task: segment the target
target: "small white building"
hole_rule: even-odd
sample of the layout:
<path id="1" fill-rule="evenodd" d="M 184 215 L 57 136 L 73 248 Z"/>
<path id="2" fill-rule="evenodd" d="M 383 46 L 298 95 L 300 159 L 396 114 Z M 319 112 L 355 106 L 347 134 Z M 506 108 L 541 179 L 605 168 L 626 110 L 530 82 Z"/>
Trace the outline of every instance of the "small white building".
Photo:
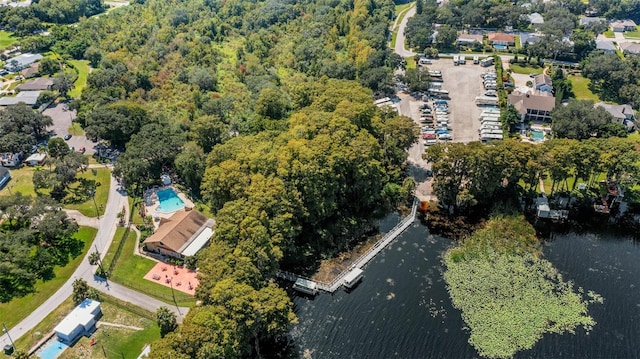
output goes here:
<path id="1" fill-rule="evenodd" d="M 47 154 L 43 152 L 44 153 L 35 153 L 30 155 L 24 162 L 28 164 L 29 166 L 33 166 L 42 165 L 47 157 Z"/>
<path id="2" fill-rule="evenodd" d="M 73 344 L 81 335 L 90 335 L 95 329 L 96 323 L 98 319 L 102 314 L 101 309 L 100 302 L 87 298 L 81 303 L 56 326 L 54 330 L 57 336 L 58 340 L 66 344 Z"/>

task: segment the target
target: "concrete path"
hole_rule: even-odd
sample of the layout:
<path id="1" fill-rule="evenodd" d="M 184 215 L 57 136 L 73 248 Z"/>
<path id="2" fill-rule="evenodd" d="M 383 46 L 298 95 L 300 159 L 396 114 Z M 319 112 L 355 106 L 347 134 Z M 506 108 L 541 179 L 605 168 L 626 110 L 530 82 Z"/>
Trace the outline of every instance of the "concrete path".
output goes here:
<path id="1" fill-rule="evenodd" d="M 79 225 L 83 226 L 87 226 L 95 228 L 99 228 L 99 222 L 98 218 L 94 217 L 88 217 L 76 210 L 64 209 L 64 210 L 67 214 L 67 216 L 75 220 L 78 224 Z"/>
<path id="2" fill-rule="evenodd" d="M 154 312 L 161 306 L 165 306 L 177 314 L 180 323 L 189 308 L 177 308 L 161 301 L 115 283 L 107 282 L 93 275 L 95 268 L 89 264 L 88 259 L 85 257 L 72 276 L 58 291 L 53 294 L 41 305 L 28 316 L 15 326 L 9 329 L 9 334 L 14 341 L 36 326 L 39 322 L 54 310 L 67 298 L 72 294 L 72 283 L 77 278 L 84 278 L 90 286 L 115 297 Z M 120 187 L 116 180 L 111 178 L 108 199 L 104 215 L 98 221 L 98 231 L 87 256 L 97 248 L 103 258 L 113 239 L 118 221 L 117 215 L 123 206 L 128 209 L 128 203 L 126 193 Z M 4 333 L 0 339 L 0 348 L 10 343 L 8 336 Z"/>
<path id="3" fill-rule="evenodd" d="M 394 52 L 396 53 L 404 58 L 413 56 L 417 53 L 405 49 L 405 36 L 404 32 L 409 18 L 410 18 L 416 14 L 416 9 L 414 5 L 412 8 L 408 10 L 398 28 Z"/>

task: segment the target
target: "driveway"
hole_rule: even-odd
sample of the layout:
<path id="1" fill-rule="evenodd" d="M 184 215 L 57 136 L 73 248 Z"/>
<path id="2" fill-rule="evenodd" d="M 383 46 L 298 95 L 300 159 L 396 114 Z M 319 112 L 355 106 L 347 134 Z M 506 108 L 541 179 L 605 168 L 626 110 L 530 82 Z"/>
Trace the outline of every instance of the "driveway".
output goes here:
<path id="1" fill-rule="evenodd" d="M 48 131 L 53 131 L 57 134 L 53 137 L 63 137 L 69 133 L 69 128 L 72 124 L 72 122 L 76 117 L 76 111 L 67 110 L 67 104 L 63 103 L 54 103 L 47 108 L 42 114 L 49 116 L 53 119 L 53 125 L 47 128 Z M 85 154 L 91 155 L 95 153 L 96 151 L 94 147 L 98 143 L 94 143 L 89 140 L 83 135 L 79 136 L 72 136 L 67 142 L 70 147 L 74 147 L 76 151 L 84 147 L 86 150 Z"/>

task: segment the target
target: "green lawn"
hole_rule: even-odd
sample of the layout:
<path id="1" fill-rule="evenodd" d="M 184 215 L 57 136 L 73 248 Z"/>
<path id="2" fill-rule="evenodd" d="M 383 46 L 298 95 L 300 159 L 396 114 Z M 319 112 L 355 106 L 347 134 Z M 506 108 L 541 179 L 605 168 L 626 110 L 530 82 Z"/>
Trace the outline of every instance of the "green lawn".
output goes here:
<path id="1" fill-rule="evenodd" d="M 540 74 L 543 72 L 543 68 L 538 66 L 525 66 L 521 64 L 510 64 L 509 67 L 514 73 L 521 74 L 532 74 L 530 73 Z"/>
<path id="2" fill-rule="evenodd" d="M 416 68 L 417 66 L 417 65 L 414 58 L 411 55 L 410 57 L 406 57 L 405 59 L 407 66 L 406 64 L 406 69 Z"/>
<path id="3" fill-rule="evenodd" d="M 628 31 L 624 33 L 624 36 L 625 38 L 640 39 L 640 26 L 636 26 L 636 31 Z"/>
<path id="4" fill-rule="evenodd" d="M 95 193 L 95 205 L 93 199 L 88 193 L 82 181 L 78 181 L 70 186 L 69 193 L 64 200 L 64 207 L 68 209 L 74 209 L 79 211 L 83 214 L 90 217 L 95 217 L 97 213 L 103 216 L 108 196 L 111 178 L 111 174 L 108 168 L 96 168 L 94 169 L 89 169 L 84 172 L 77 175 L 77 178 L 96 182 L 97 186 Z M 99 207 L 96 213 L 96 205 Z"/>
<path id="5" fill-rule="evenodd" d="M 515 38 L 515 45 L 516 49 L 521 49 L 521 46 L 520 35 L 516 35 Z"/>
<path id="6" fill-rule="evenodd" d="M 24 195 L 33 196 L 35 195 L 34 189 L 32 181 L 33 174 L 35 170 L 33 167 L 28 167 L 24 167 L 19 169 L 10 169 L 11 179 L 0 191 L 0 195 L 7 195 L 20 192 Z"/>
<path id="7" fill-rule="evenodd" d="M 114 268 L 110 274 L 109 279 L 115 282 L 126 286 L 168 303 L 168 305 L 173 305 L 172 292 L 170 288 L 155 283 L 142 278 L 155 266 L 156 262 L 133 254 L 134 248 L 137 244 L 137 239 L 134 231 L 130 231 L 126 239 L 123 248 Z M 116 251 L 124 232 L 124 228 L 118 228 L 116 234 L 103 262 L 105 266 L 108 266 Z M 185 293 L 178 291 L 174 291 L 176 300 L 179 306 L 191 306 L 195 304 L 195 298 Z"/>
<path id="8" fill-rule="evenodd" d="M 97 232 L 96 228 L 86 227 L 80 227 L 79 231 L 74 236 L 85 243 L 82 253 L 74 258 L 65 267 L 57 267 L 54 269 L 55 277 L 47 281 L 38 280 L 35 286 L 35 292 L 24 297 L 20 298 L 15 298 L 11 301 L 7 303 L 0 303 L 0 317 L 6 323 L 7 327 L 12 327 L 27 316 L 61 287 L 71 276 L 85 256 Z"/>
<path id="9" fill-rule="evenodd" d="M 74 98 L 79 98 L 83 90 L 86 86 L 87 79 L 89 71 L 89 61 L 85 60 L 68 60 L 75 68 L 76 73 L 77 71 L 78 77 L 74 83 L 74 87 L 68 94 L 68 96 Z"/>
<path id="10" fill-rule="evenodd" d="M 596 102 L 600 101 L 597 95 L 592 92 L 589 88 L 590 80 L 579 75 L 577 76 L 568 76 L 572 84 L 572 88 L 575 95 L 577 99 L 582 100 L 592 100 Z"/>
<path id="11" fill-rule="evenodd" d="M 398 17 L 400 14 L 401 13 L 407 10 L 412 6 L 415 5 L 415 1 L 413 2 L 411 2 L 404 4 L 395 5 L 395 17 Z"/>
<path id="12" fill-rule="evenodd" d="M 10 46 L 14 44 L 14 43 L 19 40 L 14 36 L 12 32 L 1 30 L 0 33 L 0 48 L 5 48 Z"/>
<path id="13" fill-rule="evenodd" d="M 390 47 L 393 49 L 395 49 L 395 46 L 397 38 L 397 30 L 394 30 L 392 33 L 392 35 Z"/>
<path id="14" fill-rule="evenodd" d="M 603 33 L 606 38 L 615 38 L 615 35 L 613 31 L 609 30 L 608 30 Z"/>

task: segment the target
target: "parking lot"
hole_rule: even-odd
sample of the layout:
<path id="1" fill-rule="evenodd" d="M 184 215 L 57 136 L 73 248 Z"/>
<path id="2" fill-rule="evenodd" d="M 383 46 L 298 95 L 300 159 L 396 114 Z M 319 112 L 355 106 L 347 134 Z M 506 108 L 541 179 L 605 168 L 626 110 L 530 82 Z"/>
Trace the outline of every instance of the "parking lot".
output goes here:
<path id="1" fill-rule="evenodd" d="M 56 103 L 51 105 L 46 109 L 44 110 L 43 114 L 51 117 L 53 121 L 53 125 L 47 128 L 47 130 L 55 132 L 55 137 L 63 137 L 69 133 L 69 129 L 75 116 L 75 111 L 67 110 L 67 104 L 63 103 Z M 87 139 L 84 135 L 80 136 L 72 136 L 67 142 L 69 146 L 77 150 L 85 147 L 86 154 L 91 155 L 95 153 L 95 148 L 96 144 Z"/>
<path id="2" fill-rule="evenodd" d="M 427 66 L 429 70 L 438 70 L 442 72 L 444 82 L 442 88 L 449 91 L 449 99 L 448 104 L 450 113 L 449 119 L 453 141 L 466 143 L 479 140 L 479 133 L 480 125 L 479 118 L 482 108 L 475 105 L 475 98 L 485 93 L 482 81 L 481 74 L 485 72 L 493 70 L 493 66 L 489 67 L 482 67 L 479 65 L 474 65 L 472 61 L 467 60 L 465 65 L 454 66 L 452 59 L 439 59 L 432 61 L 432 64 Z"/>

